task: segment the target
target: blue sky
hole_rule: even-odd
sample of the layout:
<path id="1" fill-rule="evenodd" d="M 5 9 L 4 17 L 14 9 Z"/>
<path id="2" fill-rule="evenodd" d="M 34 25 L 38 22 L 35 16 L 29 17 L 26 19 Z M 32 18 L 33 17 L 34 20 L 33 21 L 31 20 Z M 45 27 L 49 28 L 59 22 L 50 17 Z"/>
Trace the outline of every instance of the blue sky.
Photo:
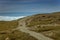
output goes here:
<path id="1" fill-rule="evenodd" d="M 60 0 L 0 0 L 0 16 L 26 16 L 39 13 L 45 13 L 56 12 L 60 12 Z"/>

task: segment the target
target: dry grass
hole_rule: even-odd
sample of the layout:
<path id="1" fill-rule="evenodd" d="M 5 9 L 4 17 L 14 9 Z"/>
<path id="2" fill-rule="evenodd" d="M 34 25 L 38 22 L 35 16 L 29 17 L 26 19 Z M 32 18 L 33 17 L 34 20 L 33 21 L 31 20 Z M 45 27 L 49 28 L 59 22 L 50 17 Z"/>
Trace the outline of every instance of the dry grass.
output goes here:
<path id="1" fill-rule="evenodd" d="M 51 38 L 54 38 L 55 40 L 60 40 L 60 26 L 43 26 L 42 28 L 41 25 L 48 25 L 48 24 L 52 24 L 53 25 L 53 24 L 59 24 L 60 25 L 60 12 L 52 13 L 52 14 L 37 14 L 37 15 L 34 15 L 29 18 L 26 20 L 26 25 L 27 25 L 27 27 L 29 27 L 30 29 L 28 29 L 33 31 L 38 32 L 44 34 L 45 36 L 51 37 Z M 51 33 L 53 33 L 52 35 L 50 35 Z M 53 30 L 54 30 L 54 31 Z M 47 35 L 46 35 L 47 34 Z M 49 35 L 48 34 L 49 34 Z M 49 35 L 50 35 L 50 36 Z"/>
<path id="2" fill-rule="evenodd" d="M 41 33 L 46 36 L 52 38 L 56 40 L 60 40 L 60 26 L 55 26 L 57 27 L 53 26 L 47 26 L 41 27 L 41 25 L 52 24 L 60 24 L 60 12 L 54 12 L 56 13 L 48 14 L 39 14 L 28 17 L 30 18 L 26 17 L 28 19 L 25 20 L 26 24 L 26 26 L 30 28 L 30 30 Z M 32 37 L 28 34 L 18 31 L 13 31 L 15 32 L 4 34 L 0 34 L 0 40 L 5 40 L 6 37 L 9 37 L 10 39 L 11 40 L 38 40 L 36 38 Z M 17 27 L 18 23 L 17 21 L 9 21 L 11 22 L 7 21 L 0 21 L 0 31 L 5 30 L 10 30 Z M 21 20 L 21 19 L 18 19 L 18 21 Z M 21 18 L 23 19 L 25 18 Z"/>
<path id="3" fill-rule="evenodd" d="M 37 40 L 37 39 L 31 36 L 30 35 L 20 31 L 15 30 L 14 32 L 7 34 L 0 34 L 0 40 L 5 40 L 7 37 L 11 40 Z"/>
<path id="4" fill-rule="evenodd" d="M 9 40 L 37 40 L 37 39 L 31 36 L 30 35 L 23 32 L 19 31 L 16 30 L 12 32 L 11 29 L 13 29 L 17 27 L 18 25 L 18 21 L 0 21 L 0 40 L 5 40 L 8 36 Z M 6 31 L 7 29 L 7 33 Z M 9 30 L 10 30 L 10 31 L 9 32 Z M 1 32 L 2 31 L 4 32 Z"/>
<path id="5" fill-rule="evenodd" d="M 5 30 L 10 30 L 17 27 L 18 23 L 17 21 L 0 21 L 0 31 Z"/>

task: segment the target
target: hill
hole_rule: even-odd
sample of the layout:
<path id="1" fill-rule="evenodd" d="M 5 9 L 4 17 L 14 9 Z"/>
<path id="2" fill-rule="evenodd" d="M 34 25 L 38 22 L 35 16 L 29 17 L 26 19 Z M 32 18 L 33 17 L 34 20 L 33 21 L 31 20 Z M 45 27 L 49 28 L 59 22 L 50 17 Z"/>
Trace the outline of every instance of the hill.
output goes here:
<path id="1" fill-rule="evenodd" d="M 26 18 L 25 23 L 26 21 L 26 26 L 30 29 L 28 30 L 34 31 L 40 33 L 41 33 L 46 36 L 47 36 L 56 40 L 60 40 L 60 35 L 59 37 L 60 33 L 60 12 L 53 12 L 55 13 L 51 13 L 47 14 L 49 13 L 45 14 L 38 14 L 31 16 L 28 18 Z"/>
<path id="2" fill-rule="evenodd" d="M 0 21 L 0 40 L 37 40 L 37 39 L 31 36 L 27 33 L 22 32 L 18 30 L 13 30 L 18 27 L 18 20 L 14 20 L 12 21 Z"/>
<path id="3" fill-rule="evenodd" d="M 19 29 L 19 27 L 23 27 L 24 25 L 27 26 L 25 28 L 28 28 L 28 30 L 33 31 L 37 33 L 40 33 L 47 37 L 51 38 L 55 40 L 60 40 L 60 12 L 56 12 L 52 13 L 48 13 L 42 14 L 37 14 L 25 17 L 17 20 L 9 21 L 0 21 L 0 40 L 5 40 L 7 36 L 10 40 L 38 40 L 27 33 L 23 32 L 22 32 L 18 30 L 13 30 L 12 32 L 12 29 L 14 29 L 18 27 Z M 3 32 L 1 32 L 2 30 Z M 6 31 L 7 31 L 8 32 L 6 32 Z M 3 38 L 2 39 L 2 37 L 3 37 Z M 24 24 L 24 23 L 25 23 L 25 24 Z M 23 28 L 23 29 L 24 29 L 24 28 Z M 4 31 L 5 31 L 5 32 L 4 32 Z"/>

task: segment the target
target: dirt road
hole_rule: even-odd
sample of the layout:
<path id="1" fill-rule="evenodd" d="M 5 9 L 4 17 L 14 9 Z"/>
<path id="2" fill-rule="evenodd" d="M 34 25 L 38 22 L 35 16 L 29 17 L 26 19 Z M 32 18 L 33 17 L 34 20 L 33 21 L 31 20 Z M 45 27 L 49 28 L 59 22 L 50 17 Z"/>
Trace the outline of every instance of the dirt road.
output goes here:
<path id="1" fill-rule="evenodd" d="M 39 33 L 32 31 L 28 30 L 28 28 L 26 26 L 24 21 L 20 21 L 18 26 L 19 27 L 15 29 L 19 29 L 18 30 L 26 33 L 28 33 L 32 36 L 39 40 L 54 40 L 50 38 L 45 36 L 40 33 Z M 21 25 L 23 26 L 20 26 Z"/>

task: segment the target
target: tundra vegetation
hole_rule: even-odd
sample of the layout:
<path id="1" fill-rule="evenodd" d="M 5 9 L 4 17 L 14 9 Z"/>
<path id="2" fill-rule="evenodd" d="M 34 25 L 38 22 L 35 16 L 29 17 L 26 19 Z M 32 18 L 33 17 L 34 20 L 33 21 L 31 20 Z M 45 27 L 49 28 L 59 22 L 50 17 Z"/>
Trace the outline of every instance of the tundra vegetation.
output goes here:
<path id="1" fill-rule="evenodd" d="M 18 27 L 19 23 L 18 22 L 23 19 L 25 19 L 26 27 L 30 28 L 29 29 L 29 30 L 34 31 L 40 33 L 41 33 L 45 36 L 49 37 L 55 40 L 60 40 L 60 12 L 56 12 L 52 13 L 48 14 L 49 13 L 45 14 L 38 14 L 26 17 L 21 19 L 10 21 L 0 21 L 0 40 L 5 40 L 8 36 L 9 40 L 37 40 L 37 39 L 33 37 L 28 34 L 17 30 L 13 31 L 10 31 L 13 29 Z M 6 32 L 3 31 L 8 31 Z M 56 25 L 55 26 L 55 24 L 56 24 Z M 51 27 L 51 25 L 52 25 L 52 26 Z M 1 32 L 2 31 L 4 32 Z M 8 32 L 9 31 L 11 32 Z"/>

